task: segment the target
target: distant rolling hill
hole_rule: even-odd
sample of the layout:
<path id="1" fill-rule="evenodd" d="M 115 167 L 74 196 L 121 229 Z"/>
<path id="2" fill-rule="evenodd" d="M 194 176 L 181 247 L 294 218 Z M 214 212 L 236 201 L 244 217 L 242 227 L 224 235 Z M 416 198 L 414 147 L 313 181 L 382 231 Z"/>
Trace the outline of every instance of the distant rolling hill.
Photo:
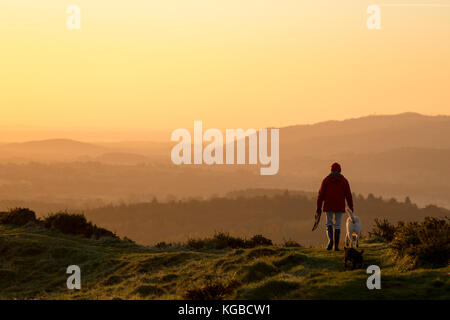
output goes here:
<path id="1" fill-rule="evenodd" d="M 272 188 L 309 191 L 316 192 L 323 177 L 328 173 L 330 164 L 336 160 L 342 164 L 343 172 L 350 180 L 353 191 L 365 194 L 372 193 L 384 196 L 402 198 L 409 196 L 420 205 L 433 203 L 450 208 L 450 172 L 448 168 L 450 157 L 450 116 L 427 116 L 414 113 L 405 113 L 396 115 L 378 115 L 340 121 L 330 121 L 309 125 L 300 125 L 280 128 L 280 167 L 278 175 L 262 177 L 254 166 L 174 166 L 170 158 L 170 151 L 175 142 L 159 143 L 144 141 L 130 141 L 87 143 L 64 139 L 46 140 L 0 146 L 0 159 L 4 163 L 12 160 L 31 161 L 65 161 L 73 163 L 62 167 L 52 163 L 41 172 L 38 165 L 8 166 L 0 167 L 0 189 L 9 201 L 11 195 L 20 199 L 36 196 L 40 200 L 52 197 L 80 199 L 89 196 L 109 201 L 113 199 L 146 199 L 153 196 L 164 198 L 169 195 L 179 197 L 224 194 L 233 190 L 249 188 Z M 98 165 L 87 165 L 95 161 Z"/>
<path id="2" fill-rule="evenodd" d="M 371 116 L 349 120 L 324 122 L 312 125 L 303 125 L 280 128 L 280 150 L 283 158 L 292 158 L 297 155 L 328 156 L 336 154 L 349 153 L 376 153 L 398 148 L 410 147 L 421 148 L 450 148 L 450 116 L 426 116 L 414 113 L 406 113 L 398 115 L 382 116 Z"/>
<path id="3" fill-rule="evenodd" d="M 309 125 L 299 125 L 280 128 L 280 157 L 283 163 L 289 163 L 296 160 L 298 156 L 306 156 L 314 158 L 328 158 L 345 154 L 372 154 L 400 148 L 450 149 L 450 116 L 427 116 L 414 113 L 404 113 L 404 114 L 384 116 L 371 116 L 341 121 L 330 121 Z M 46 140 L 0 145 L 0 149 L 3 153 L 24 156 L 48 155 L 55 156 L 61 154 L 77 156 L 81 155 L 90 156 L 94 154 L 99 155 L 103 153 L 125 153 L 145 156 L 158 157 L 170 162 L 169 156 L 171 147 L 175 144 L 170 141 L 168 135 L 166 143 L 157 143 L 145 141 L 128 141 L 91 144 L 68 139 L 60 139 Z"/>
<path id="4" fill-rule="evenodd" d="M 8 157 L 9 158 L 18 158 L 34 160 L 44 160 L 48 161 L 65 159 L 68 160 L 73 160 L 80 156 L 97 155 L 107 151 L 107 148 L 93 144 L 67 139 L 49 139 L 51 140 L 32 141 L 20 143 L 13 143 L 0 146 L 0 154 L 2 158 Z"/>

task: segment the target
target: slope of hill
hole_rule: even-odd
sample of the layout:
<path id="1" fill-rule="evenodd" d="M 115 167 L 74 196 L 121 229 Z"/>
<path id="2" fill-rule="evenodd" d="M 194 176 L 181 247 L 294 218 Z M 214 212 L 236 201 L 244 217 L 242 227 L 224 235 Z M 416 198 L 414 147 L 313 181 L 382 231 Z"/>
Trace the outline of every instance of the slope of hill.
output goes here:
<path id="1" fill-rule="evenodd" d="M 257 247 L 252 249 L 190 250 L 185 247 L 174 247 L 170 249 L 161 249 L 144 247 L 121 240 L 90 240 L 62 234 L 35 226 L 15 227 L 0 225 L 0 299 L 181 299 L 195 296 L 208 289 L 214 298 L 259 299 L 449 299 L 450 285 L 448 275 L 449 267 L 434 269 L 417 269 L 412 271 L 400 272 L 394 267 L 387 253 L 385 245 L 378 243 L 362 243 L 366 266 L 373 264 L 380 266 L 382 271 L 381 281 L 382 290 L 368 290 L 366 286 L 367 275 L 365 269 L 345 270 L 343 264 L 343 252 L 328 252 L 323 249 L 275 246 Z M 78 265 L 81 269 L 81 290 L 68 290 L 66 286 L 68 265 Z"/>
<path id="2" fill-rule="evenodd" d="M 47 161 L 70 160 L 74 160 L 80 156 L 97 155 L 108 150 L 104 147 L 98 146 L 94 144 L 67 139 L 49 139 L 51 140 L 32 141 L 20 143 L 13 143 L 1 146 L 0 151 L 2 158 L 22 158 L 26 160 L 43 160 Z"/>
<path id="3" fill-rule="evenodd" d="M 405 113 L 397 115 L 370 116 L 340 121 L 330 121 L 322 122 L 311 125 L 299 125 L 280 128 L 280 147 L 281 157 L 285 162 L 299 155 L 305 155 L 319 157 L 337 154 L 354 153 L 361 154 L 383 152 L 392 149 L 409 147 L 413 148 L 450 149 L 450 116 L 427 116 L 415 113 Z M 66 139 L 58 139 L 9 144 L 0 147 L 3 152 L 19 153 L 23 155 L 39 153 L 55 154 L 59 152 L 89 155 L 102 152 L 115 152 L 139 154 L 139 155 L 164 157 L 169 162 L 169 156 L 172 144 L 168 133 L 166 143 L 158 143 L 146 141 L 129 141 L 92 144 Z"/>
<path id="4" fill-rule="evenodd" d="M 104 150 L 104 148 L 88 143 L 67 139 L 48 139 L 50 140 L 32 141 L 20 143 L 14 143 L 6 145 L 5 147 L 11 150 L 26 151 L 51 151 L 60 150 L 64 151 L 67 150 L 81 152 L 88 152 L 93 151 Z"/>
<path id="5" fill-rule="evenodd" d="M 434 148 L 450 148 L 450 116 L 427 116 L 414 113 L 406 113 L 395 115 L 371 116 L 341 121 L 331 121 L 319 123 L 312 125 L 302 125 L 280 128 L 280 150 L 284 150 L 287 157 L 294 154 L 323 155 L 329 155 L 349 152 L 356 153 L 372 153 L 385 151 L 390 149 L 407 147 Z"/>

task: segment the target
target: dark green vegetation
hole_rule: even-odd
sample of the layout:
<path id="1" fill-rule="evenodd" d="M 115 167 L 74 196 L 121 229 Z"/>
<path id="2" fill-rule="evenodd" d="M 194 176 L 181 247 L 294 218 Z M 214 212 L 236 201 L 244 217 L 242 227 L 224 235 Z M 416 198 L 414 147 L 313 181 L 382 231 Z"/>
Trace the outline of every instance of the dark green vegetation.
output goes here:
<path id="1" fill-rule="evenodd" d="M 393 224 L 388 221 L 388 219 L 378 220 L 380 219 L 375 219 L 375 225 L 371 232 L 369 232 L 369 235 L 373 238 L 375 238 L 385 242 L 391 242 L 394 238 L 397 227 Z"/>
<path id="2" fill-rule="evenodd" d="M 296 241 L 306 246 L 321 246 L 324 241 L 324 216 L 317 231 L 311 232 L 316 204 L 316 198 L 307 194 L 287 191 L 272 192 L 271 196 L 266 194 L 267 190 L 260 190 L 260 194 L 254 190 L 250 190 L 232 194 L 227 197 L 217 197 L 209 199 L 196 199 L 162 202 L 156 200 L 143 203 L 116 205 L 86 211 L 86 216 L 95 223 L 111 230 L 116 230 L 118 235 L 127 236 L 141 244 L 152 245 L 161 241 L 184 242 L 191 238 L 207 237 L 218 231 L 228 231 L 232 230 L 234 235 L 248 238 L 256 234 L 261 234 L 278 243 L 289 240 Z M 366 197 L 359 195 L 354 195 L 355 209 L 355 214 L 360 217 L 363 223 L 363 234 L 367 236 L 367 231 L 372 229 L 372 225 L 375 218 L 386 218 L 393 222 L 400 221 L 419 221 L 428 216 L 436 217 L 450 215 L 450 211 L 434 206 L 419 208 L 407 198 L 402 201 L 383 199 L 370 194 Z M 345 225 L 346 215 L 341 222 Z"/>
<path id="3" fill-rule="evenodd" d="M 12 225 L 21 226 L 25 225 L 30 222 L 37 222 L 36 216 L 34 212 L 28 209 L 24 208 L 14 208 L 16 209 L 12 209 L 7 212 L 0 212 L 0 224 L 7 224 Z"/>
<path id="4" fill-rule="evenodd" d="M 233 248 L 231 249 L 240 248 L 253 248 L 257 246 L 269 246 L 273 245 L 272 240 L 268 239 L 261 235 L 256 235 L 248 240 L 237 237 L 233 237 L 226 233 L 220 232 L 215 234 L 212 238 L 198 239 L 189 239 L 187 243 L 187 247 L 194 249 L 218 249 Z"/>
<path id="5" fill-rule="evenodd" d="M 400 222 L 395 226 L 386 220 L 382 221 L 376 221 L 376 226 L 370 234 L 375 238 L 388 242 L 393 255 L 399 264 L 407 268 L 412 268 L 420 266 L 425 266 L 438 267 L 447 266 L 450 258 L 450 221 L 447 217 L 443 218 L 438 218 L 426 217 L 423 222 L 410 222 L 408 223 Z"/>
<path id="6" fill-rule="evenodd" d="M 47 228 L 41 223 L 29 222 L 23 226 L 0 224 L 0 298 L 5 299 L 167 299 L 390 299 L 450 299 L 449 267 L 431 268 L 418 267 L 408 270 L 400 268 L 389 252 L 389 245 L 381 242 L 361 242 L 364 250 L 365 267 L 372 264 L 380 265 L 382 272 L 382 290 L 368 290 L 366 286 L 367 275 L 365 269 L 353 270 L 343 270 L 343 252 L 329 252 L 323 249 L 292 246 L 260 245 L 255 242 L 269 240 L 259 236 L 247 240 L 220 233 L 205 239 L 196 239 L 204 244 L 199 250 L 187 244 L 161 244 L 157 247 L 146 247 L 113 237 L 87 238 L 83 235 L 71 235 Z M 66 267 L 74 264 L 81 267 L 82 290 L 69 291 L 66 287 Z M 252 247 L 248 249 L 248 241 L 254 241 Z"/>
<path id="7" fill-rule="evenodd" d="M 26 208 L 17 208 L 9 210 L 8 212 L 0 212 L 0 224 L 5 224 L 9 225 L 22 226 L 29 224 L 41 225 L 46 228 L 59 231 L 63 233 L 75 235 L 80 235 L 87 238 L 93 238 L 98 239 L 102 237 L 107 237 L 118 238 L 115 234 L 103 228 L 98 227 L 87 221 L 85 216 L 81 214 L 70 214 L 66 212 L 61 212 L 49 215 L 42 219 L 37 219 L 34 212 Z"/>

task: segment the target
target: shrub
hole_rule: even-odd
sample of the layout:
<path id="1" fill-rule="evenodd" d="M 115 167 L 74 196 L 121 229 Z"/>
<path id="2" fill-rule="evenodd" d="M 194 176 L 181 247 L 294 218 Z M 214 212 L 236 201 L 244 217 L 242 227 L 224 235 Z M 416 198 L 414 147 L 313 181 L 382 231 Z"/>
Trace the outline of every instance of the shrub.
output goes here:
<path id="1" fill-rule="evenodd" d="M 83 236 L 87 238 L 93 238 L 98 239 L 102 237 L 109 237 L 118 238 L 115 234 L 110 231 L 103 228 L 100 228 L 90 222 L 88 222 L 83 214 L 71 214 L 64 212 L 53 214 L 46 217 L 43 222 L 46 228 L 59 230 L 61 232 L 66 234 L 79 235 Z"/>
<path id="2" fill-rule="evenodd" d="M 136 242 L 131 239 L 125 236 L 123 239 L 123 241 L 131 244 L 136 244 L 134 243 Z"/>
<path id="3" fill-rule="evenodd" d="M 36 217 L 34 212 L 26 208 L 14 208 L 16 209 L 12 209 L 9 211 L 0 213 L 0 224 L 7 224 L 19 226 L 22 226 L 30 222 L 37 222 Z"/>
<path id="4" fill-rule="evenodd" d="M 369 232 L 369 236 L 373 238 L 377 238 L 385 242 L 391 242 L 394 238 L 395 233 L 397 229 L 397 227 L 392 224 L 386 219 L 385 219 L 381 221 L 377 219 L 375 219 L 375 226 L 372 230 L 372 232 Z M 402 226 L 402 223 L 398 224 Z"/>
<path id="5" fill-rule="evenodd" d="M 212 238 L 196 239 L 188 239 L 187 246 L 194 249 L 221 249 L 230 248 L 234 249 L 243 248 L 253 248 L 259 246 L 268 245 L 272 245 L 272 241 L 266 238 L 261 235 L 255 235 L 249 240 L 231 236 L 227 233 L 221 232 L 217 232 Z"/>
<path id="6" fill-rule="evenodd" d="M 447 266 L 450 256 L 450 221 L 447 217 L 443 219 L 426 217 L 423 223 L 412 222 L 405 224 L 399 224 L 395 236 L 390 245 L 390 247 L 397 261 L 408 261 L 411 267 L 431 266 L 436 267 Z"/>
<path id="7" fill-rule="evenodd" d="M 268 239 L 261 235 L 256 235 L 252 237 L 250 241 L 252 246 L 252 247 L 257 246 L 269 246 L 273 245 L 272 241 L 269 239 Z"/>
<path id="8" fill-rule="evenodd" d="M 284 240 L 283 246 L 286 247 L 303 247 L 298 242 L 291 240 L 286 240 L 285 242 Z"/>
<path id="9" fill-rule="evenodd" d="M 216 249 L 233 248 L 233 249 L 240 248 L 245 248 L 246 246 L 246 241 L 241 238 L 237 237 L 233 237 L 226 233 L 219 232 L 214 235 L 211 242 L 212 242 L 214 248 Z"/>
<path id="10" fill-rule="evenodd" d="M 199 239 L 189 239 L 187 243 L 187 246 L 193 249 L 201 249 L 205 247 L 205 240 Z"/>
<path id="11" fill-rule="evenodd" d="M 158 242 L 155 246 L 156 248 L 161 249 L 165 249 L 171 247 L 172 245 L 171 243 L 167 243 L 163 241 L 164 242 Z"/>

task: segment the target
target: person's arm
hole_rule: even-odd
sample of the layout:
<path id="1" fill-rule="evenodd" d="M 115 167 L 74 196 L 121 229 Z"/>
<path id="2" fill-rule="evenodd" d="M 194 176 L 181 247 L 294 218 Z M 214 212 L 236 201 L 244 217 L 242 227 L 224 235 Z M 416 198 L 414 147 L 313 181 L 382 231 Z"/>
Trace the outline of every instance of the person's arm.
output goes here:
<path id="1" fill-rule="evenodd" d="M 349 208 L 352 212 L 354 211 L 353 200 L 351 191 L 350 186 L 348 181 L 346 179 L 345 192 L 345 196 L 347 203 L 347 204 Z"/>
<path id="2" fill-rule="evenodd" d="M 316 213 L 320 214 L 322 211 L 322 206 L 325 198 L 326 186 L 326 180 L 325 178 L 322 182 L 321 186 L 318 193 L 317 204 L 316 209 Z"/>

